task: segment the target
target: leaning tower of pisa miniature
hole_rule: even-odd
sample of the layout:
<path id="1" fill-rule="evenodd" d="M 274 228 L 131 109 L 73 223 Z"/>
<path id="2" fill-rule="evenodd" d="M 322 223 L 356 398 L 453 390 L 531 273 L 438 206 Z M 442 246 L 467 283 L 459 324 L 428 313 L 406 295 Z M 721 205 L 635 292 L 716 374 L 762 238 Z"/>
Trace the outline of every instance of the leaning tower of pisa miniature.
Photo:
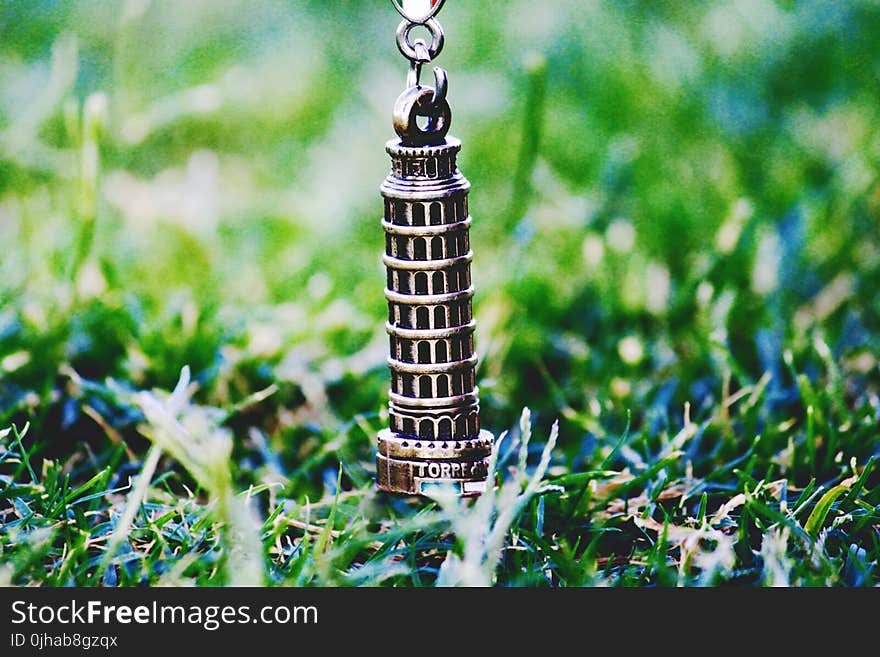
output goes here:
<path id="1" fill-rule="evenodd" d="M 480 428 L 478 390 L 475 384 L 474 322 L 472 311 L 473 286 L 471 279 L 470 216 L 468 210 L 469 183 L 458 170 L 457 157 L 462 144 L 452 136 L 435 145 L 409 146 L 396 139 L 386 144 L 393 168 L 380 189 L 384 198 L 385 264 L 387 270 L 388 332 L 390 339 L 390 428 L 380 432 L 377 460 L 378 485 L 388 491 L 421 494 L 438 484 L 451 485 L 460 495 L 476 495 L 485 489 L 493 436 Z"/>

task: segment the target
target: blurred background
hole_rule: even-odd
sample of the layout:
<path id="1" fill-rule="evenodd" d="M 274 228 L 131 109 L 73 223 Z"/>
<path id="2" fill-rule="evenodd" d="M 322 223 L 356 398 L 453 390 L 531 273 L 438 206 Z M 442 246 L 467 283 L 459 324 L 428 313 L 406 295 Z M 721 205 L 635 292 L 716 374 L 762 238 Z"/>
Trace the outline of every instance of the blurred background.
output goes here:
<path id="1" fill-rule="evenodd" d="M 804 417 L 791 371 L 813 373 L 833 365 L 849 400 L 877 390 L 880 315 L 880 4 L 867 0 L 639 2 L 582 0 L 486 2 L 450 0 L 440 16 L 448 41 L 438 63 L 449 70 L 454 134 L 465 143 L 460 165 L 470 181 L 483 422 L 497 432 L 512 425 L 527 404 L 542 427 L 562 418 L 560 445 L 573 466 L 605 432 L 631 422 L 654 432 L 681 425 L 683 404 L 697 420 L 738 389 L 767 375 L 767 417 Z M 0 16 L 0 421 L 26 420 L 61 453 L 112 428 L 128 433 L 131 420 L 100 391 L 107 380 L 132 389 L 174 386 L 183 365 L 191 366 L 200 403 L 228 408 L 267 388 L 272 395 L 234 421 L 261 430 L 284 459 L 303 459 L 317 442 L 359 425 L 365 447 L 385 418 L 386 388 L 380 183 L 387 173 L 392 104 L 405 83 L 406 65 L 393 40 L 399 18 L 388 2 L 280 0 L 4 0 Z"/>

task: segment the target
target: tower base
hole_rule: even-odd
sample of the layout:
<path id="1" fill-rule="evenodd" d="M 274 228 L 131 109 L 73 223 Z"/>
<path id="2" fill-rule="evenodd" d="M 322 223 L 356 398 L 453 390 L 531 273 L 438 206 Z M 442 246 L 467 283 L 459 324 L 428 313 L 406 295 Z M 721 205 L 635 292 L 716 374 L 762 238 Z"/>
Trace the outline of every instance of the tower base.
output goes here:
<path id="1" fill-rule="evenodd" d="M 478 437 L 464 440 L 422 439 L 402 436 L 387 429 L 379 433 L 376 465 L 378 487 L 388 492 L 419 495 L 425 495 L 435 490 L 450 488 L 459 496 L 474 496 L 483 493 L 489 484 L 489 460 L 494 444 L 494 435 L 482 429 Z"/>

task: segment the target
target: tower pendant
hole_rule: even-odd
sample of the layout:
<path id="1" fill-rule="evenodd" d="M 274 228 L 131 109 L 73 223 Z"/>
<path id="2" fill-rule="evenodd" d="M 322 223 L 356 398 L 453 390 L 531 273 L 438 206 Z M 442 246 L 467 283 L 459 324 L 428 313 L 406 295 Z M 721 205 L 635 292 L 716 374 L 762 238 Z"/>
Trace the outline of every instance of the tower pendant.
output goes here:
<path id="1" fill-rule="evenodd" d="M 477 495 L 486 489 L 494 436 L 480 427 L 478 388 L 475 384 L 476 363 L 472 301 L 474 290 L 471 277 L 472 252 L 469 231 L 472 221 L 467 207 L 470 184 L 456 166 L 461 142 L 446 135 L 452 116 L 446 98 L 446 71 L 434 68 L 435 88 L 419 85 L 420 66 L 436 56 L 442 46 L 442 32 L 434 17 L 426 24 L 435 39 L 430 46 L 421 41 L 410 43 L 408 34 L 413 24 L 405 20 L 398 29 L 398 44 L 403 54 L 413 53 L 408 86 L 394 106 L 394 127 L 400 137 L 387 143 L 386 149 L 391 158 L 391 171 L 380 188 L 384 201 L 386 289 L 391 378 L 389 411 L 390 427 L 378 433 L 377 482 L 381 489 L 395 493 L 426 494 L 439 487 L 451 488 L 459 495 Z M 419 116 L 424 117 L 424 127 L 419 127 Z"/>

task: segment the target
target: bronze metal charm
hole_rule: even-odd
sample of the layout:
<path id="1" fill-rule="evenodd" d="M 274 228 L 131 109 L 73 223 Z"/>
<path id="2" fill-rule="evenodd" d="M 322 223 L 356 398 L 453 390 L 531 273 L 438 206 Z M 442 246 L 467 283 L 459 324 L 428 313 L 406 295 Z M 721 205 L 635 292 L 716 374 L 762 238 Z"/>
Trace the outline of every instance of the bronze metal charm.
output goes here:
<path id="1" fill-rule="evenodd" d="M 385 208 L 383 224 L 386 241 L 384 261 L 387 270 L 388 330 L 390 338 L 390 427 L 379 433 L 376 476 L 380 488 L 394 493 L 424 494 L 441 485 L 451 486 L 460 495 L 474 495 L 485 491 L 494 437 L 480 427 L 478 390 L 475 384 L 474 322 L 471 302 L 474 292 L 469 268 L 473 257 L 469 239 L 468 182 L 456 166 L 461 144 L 456 138 L 446 136 L 452 118 L 446 97 L 447 75 L 443 68 L 434 67 L 434 87 L 420 86 L 421 65 L 432 62 L 444 45 L 442 29 L 434 17 L 442 4 L 434 3 L 432 13 L 420 22 L 410 21 L 408 14 L 397 30 L 398 46 L 411 63 L 407 87 L 394 105 L 393 119 L 398 138 L 385 145 L 392 162 L 391 171 L 381 187 Z M 432 44 L 409 38 L 414 26 L 423 25 L 431 32 Z"/>

